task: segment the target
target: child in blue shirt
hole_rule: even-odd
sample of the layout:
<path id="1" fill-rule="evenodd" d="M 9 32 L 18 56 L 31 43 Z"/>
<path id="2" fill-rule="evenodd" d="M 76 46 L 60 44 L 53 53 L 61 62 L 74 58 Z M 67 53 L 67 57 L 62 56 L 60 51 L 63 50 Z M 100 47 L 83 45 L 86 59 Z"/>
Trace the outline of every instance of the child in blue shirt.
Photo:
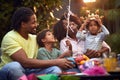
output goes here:
<path id="1" fill-rule="evenodd" d="M 37 58 L 43 60 L 48 60 L 52 59 L 61 58 L 68 57 L 72 55 L 72 47 L 69 41 L 66 41 L 67 46 L 69 46 L 69 51 L 64 53 L 61 53 L 59 49 L 58 51 L 58 49 L 53 47 L 53 46 L 56 41 L 54 37 L 54 36 L 50 30 L 46 29 L 47 30 L 44 30 L 38 33 L 37 38 L 37 42 L 40 47 L 38 51 L 38 55 Z"/>

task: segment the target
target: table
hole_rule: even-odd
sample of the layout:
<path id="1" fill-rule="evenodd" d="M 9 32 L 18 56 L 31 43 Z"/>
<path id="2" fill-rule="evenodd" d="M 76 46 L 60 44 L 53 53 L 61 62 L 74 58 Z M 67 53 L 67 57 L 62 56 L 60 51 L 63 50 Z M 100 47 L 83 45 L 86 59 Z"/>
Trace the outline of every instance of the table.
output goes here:
<path id="1" fill-rule="evenodd" d="M 74 75 L 61 75 L 61 79 L 59 80 L 68 80 L 66 79 L 63 78 L 66 76 L 71 78 L 69 80 L 73 80 L 75 79 L 71 79 L 73 78 L 71 77 L 76 78 L 75 80 L 120 80 L 120 72 L 109 72 L 110 75 L 100 76 L 93 76 L 79 75 L 80 76 L 76 75 L 78 76 Z"/>

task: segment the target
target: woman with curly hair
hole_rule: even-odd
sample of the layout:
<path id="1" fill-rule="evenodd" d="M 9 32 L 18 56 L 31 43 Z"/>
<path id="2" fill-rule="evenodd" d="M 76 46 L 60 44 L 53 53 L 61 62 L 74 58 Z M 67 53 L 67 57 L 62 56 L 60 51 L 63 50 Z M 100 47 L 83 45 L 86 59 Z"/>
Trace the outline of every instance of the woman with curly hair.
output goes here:
<path id="1" fill-rule="evenodd" d="M 68 49 L 68 47 L 65 42 L 67 41 L 65 40 L 69 40 L 70 41 L 72 45 L 73 57 L 75 57 L 80 54 L 83 54 L 84 51 L 84 41 L 81 40 L 81 41 L 76 38 L 76 35 L 78 30 L 81 25 L 81 21 L 80 21 L 79 17 L 78 17 L 75 15 L 74 14 L 70 15 L 69 22 L 69 28 L 67 28 L 67 24 L 68 24 L 66 13 L 65 15 L 63 15 L 59 21 L 55 24 L 53 28 L 54 36 L 57 38 L 60 43 L 60 48 L 61 52 L 66 52 Z M 101 54 L 107 52 L 108 52 L 110 51 L 110 47 L 104 42 L 103 41 L 102 46 L 101 51 L 100 49 Z M 84 53 L 84 54 L 88 56 L 90 58 L 99 57 L 101 57 L 96 55 L 95 56 L 96 52 L 95 50 L 89 50 L 88 52 Z M 67 32 L 68 29 L 68 36 L 66 36 Z"/>

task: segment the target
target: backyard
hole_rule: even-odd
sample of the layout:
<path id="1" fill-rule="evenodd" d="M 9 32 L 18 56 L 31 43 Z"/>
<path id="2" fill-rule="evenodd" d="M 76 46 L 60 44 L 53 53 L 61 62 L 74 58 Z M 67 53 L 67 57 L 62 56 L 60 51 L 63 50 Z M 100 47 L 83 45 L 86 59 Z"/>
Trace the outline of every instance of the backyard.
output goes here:
<path id="1" fill-rule="evenodd" d="M 7 32 L 11 29 L 10 27 L 11 21 L 11 17 L 13 13 L 17 8 L 22 7 L 29 7 L 34 10 L 38 18 L 38 21 L 39 25 L 37 31 L 39 31 L 46 28 L 52 29 L 52 27 L 59 19 L 62 15 L 62 13 L 66 12 L 69 4 L 69 0 L 1 0 L 0 3 L 1 7 L 0 8 L 0 42 L 5 34 Z M 84 17 L 85 15 L 86 10 L 90 10 L 92 12 L 90 13 L 95 13 L 96 10 L 99 10 L 99 15 L 103 17 L 102 19 L 103 23 L 108 29 L 110 32 L 110 36 L 107 37 L 106 41 L 110 46 L 112 50 L 112 52 L 119 53 L 120 53 L 120 19 L 120 0 L 103 0 L 105 1 L 97 0 L 71 0 L 70 7 L 72 12 L 76 14 L 80 17 Z"/>
<path id="2" fill-rule="evenodd" d="M 0 0 L 0 46 L 0 80 L 3 80 L 4 77 L 7 80 L 39 80 L 37 79 L 44 80 L 101 80 L 120 80 L 120 22 L 120 0 Z M 81 29 L 86 30 L 82 36 L 81 34 L 77 37 L 77 35 Z M 83 37 L 83 43 L 78 37 L 82 37 L 85 33 L 88 34 Z M 107 44 L 103 46 L 104 40 Z M 91 43 L 87 45 L 87 49 L 86 47 L 87 41 L 89 43 Z M 47 31 L 39 32 L 45 29 Z M 62 49 L 64 49 L 62 54 L 61 55 Z M 44 50 L 41 53 L 40 50 Z M 8 36 L 6 38 L 5 34 Z M 75 54 L 77 56 L 72 56 Z M 89 19 L 89 22 L 86 20 Z M 17 12 L 17 8 L 19 12 Z M 91 24 L 93 28 L 91 28 Z M 79 30 L 78 32 L 78 28 L 80 28 Z M 9 32 L 8 34 L 5 33 Z"/>

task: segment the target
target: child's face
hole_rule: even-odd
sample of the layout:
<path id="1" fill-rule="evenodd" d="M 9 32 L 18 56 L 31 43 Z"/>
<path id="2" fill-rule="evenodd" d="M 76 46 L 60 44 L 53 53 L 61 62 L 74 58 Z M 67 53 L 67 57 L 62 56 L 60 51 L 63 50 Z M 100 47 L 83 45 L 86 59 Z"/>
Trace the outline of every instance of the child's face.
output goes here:
<path id="1" fill-rule="evenodd" d="M 53 33 L 49 31 L 45 33 L 47 34 L 46 35 L 44 39 L 45 42 L 55 42 L 55 39 L 53 34 L 51 34 Z"/>
<path id="2" fill-rule="evenodd" d="M 99 29 L 99 27 L 95 21 L 90 21 L 90 23 L 88 27 L 89 32 L 94 35 L 96 35 L 98 33 Z"/>

